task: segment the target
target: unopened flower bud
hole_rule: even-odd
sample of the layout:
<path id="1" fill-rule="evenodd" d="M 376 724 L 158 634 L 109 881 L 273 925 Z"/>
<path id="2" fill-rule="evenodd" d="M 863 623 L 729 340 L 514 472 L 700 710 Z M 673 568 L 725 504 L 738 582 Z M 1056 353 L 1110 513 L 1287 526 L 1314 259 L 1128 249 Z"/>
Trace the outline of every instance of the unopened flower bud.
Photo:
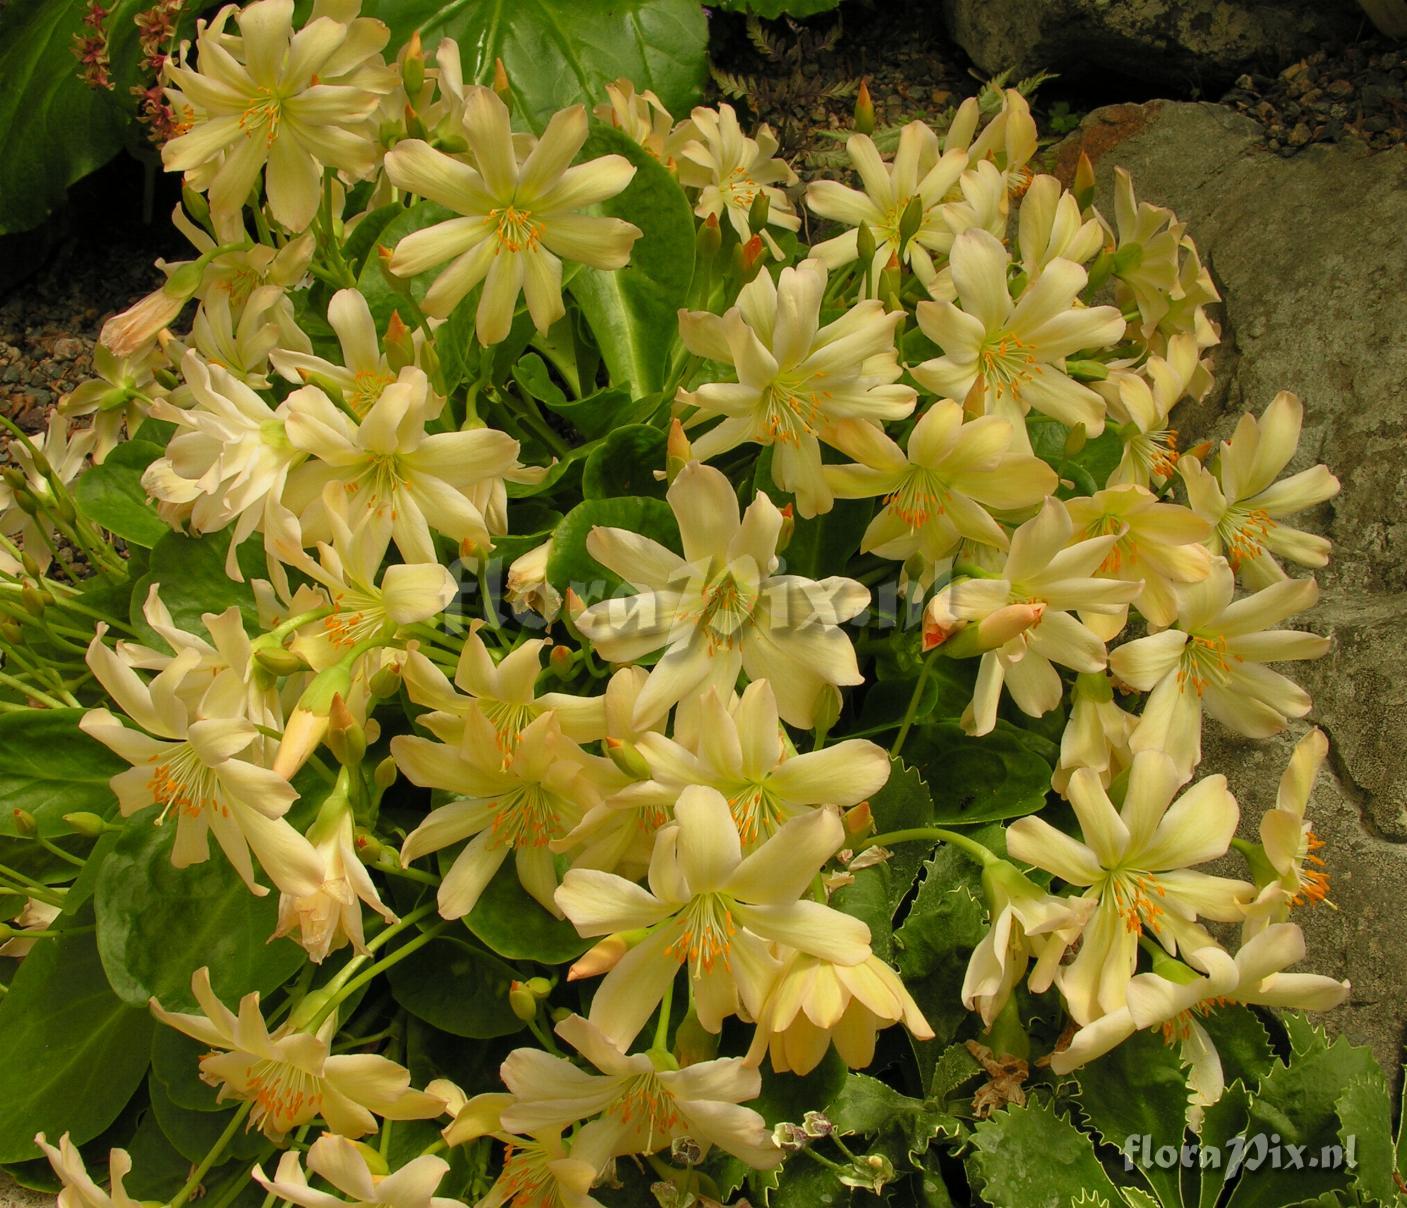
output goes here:
<path id="1" fill-rule="evenodd" d="M 928 652 L 946 643 L 966 626 L 966 621 L 952 612 L 950 591 L 945 589 L 933 597 L 925 608 L 922 624 L 922 650 Z"/>
<path id="2" fill-rule="evenodd" d="M 671 485 L 680 472 L 693 458 L 691 445 L 684 431 L 681 421 L 675 417 L 671 424 L 667 440 L 666 457 L 666 478 Z"/>
<path id="3" fill-rule="evenodd" d="M 775 548 L 778 553 L 784 552 L 795 533 L 795 507 L 789 502 L 780 509 L 781 521 Z"/>
<path id="4" fill-rule="evenodd" d="M 748 223 L 750 231 L 759 232 L 767 225 L 770 210 L 770 201 L 769 196 L 765 189 L 758 189 L 749 208 Z"/>
<path id="5" fill-rule="evenodd" d="M 869 271 L 874 259 L 877 247 L 873 231 L 867 222 L 861 221 L 857 230 L 856 243 L 858 260 L 862 270 Z"/>
<path id="6" fill-rule="evenodd" d="M 384 792 L 395 782 L 399 773 L 398 768 L 393 757 L 388 755 L 378 763 L 373 773 L 373 781 L 377 789 Z"/>
<path id="7" fill-rule="evenodd" d="M 739 246 L 737 252 L 738 268 L 742 284 L 747 284 L 756 278 L 762 264 L 764 245 L 760 235 L 754 235 Z"/>
<path id="8" fill-rule="evenodd" d="M 876 295 L 885 300 L 886 308 L 892 312 L 903 309 L 900 298 L 901 290 L 901 264 L 897 253 L 892 253 L 888 262 L 881 272 Z"/>
<path id="9" fill-rule="evenodd" d="M 37 832 L 37 823 L 32 813 L 22 808 L 13 808 L 12 813 L 16 834 L 23 836 L 34 836 Z"/>
<path id="10" fill-rule="evenodd" d="M 328 731 L 333 700 L 340 695 L 344 698 L 351 692 L 351 659 L 344 660 L 318 673 L 304 691 L 286 723 L 281 741 L 273 762 L 272 770 L 286 779 L 291 779 L 322 742 Z"/>
<path id="11" fill-rule="evenodd" d="M 871 135 L 875 128 L 876 116 L 873 101 L 867 83 L 867 79 L 862 78 L 856 97 L 853 114 L 854 129 L 857 133 Z"/>
<path id="12" fill-rule="evenodd" d="M 493 90 L 509 109 L 511 114 L 513 97 L 507 72 L 502 59 L 496 57 L 492 85 Z"/>
<path id="13" fill-rule="evenodd" d="M 818 735 L 827 735 L 839 717 L 843 703 L 840 691 L 834 684 L 823 684 L 819 690 L 813 709 L 813 728 Z"/>
<path id="14" fill-rule="evenodd" d="M 924 215 L 924 204 L 921 196 L 916 194 L 910 198 L 901 214 L 898 230 L 899 240 L 899 252 L 901 253 L 921 227 Z"/>
<path id="15" fill-rule="evenodd" d="M 567 974 L 567 982 L 575 981 L 603 974 L 615 967 L 632 945 L 626 933 L 613 933 L 603 938 L 573 963 Z"/>
<path id="16" fill-rule="evenodd" d="M 973 657 L 998 649 L 1022 633 L 1040 623 L 1046 607 L 1043 602 L 1009 604 L 994 611 L 974 624 L 967 625 L 960 634 L 943 645 L 944 656 L 957 659 Z"/>
<path id="17" fill-rule="evenodd" d="M 722 237 L 717 215 L 710 213 L 700 226 L 696 235 L 696 258 L 701 263 L 708 263 L 716 257 L 721 247 Z"/>
<path id="18" fill-rule="evenodd" d="M 340 765 L 351 767 L 359 764 L 365 756 L 368 741 L 365 729 L 348 707 L 342 694 L 334 694 L 329 712 L 329 724 L 326 738 L 327 744 Z"/>
<path id="19" fill-rule="evenodd" d="M 394 852 L 388 848 L 371 832 L 358 827 L 354 836 L 354 847 L 359 858 L 364 864 L 375 865 L 381 862 L 383 855 L 388 854 L 394 856 Z"/>
<path id="20" fill-rule="evenodd" d="M 12 617 L 2 617 L 0 621 L 0 639 L 12 646 L 17 645 L 22 641 L 23 634 L 21 626 Z"/>
<path id="21" fill-rule="evenodd" d="M 77 812 L 63 815 L 63 821 L 77 834 L 90 838 L 96 838 L 109 829 L 114 829 L 102 818 L 95 813 L 87 812 Z"/>
<path id="22" fill-rule="evenodd" d="M 719 1037 L 705 1029 L 692 1008 L 685 1016 L 675 1033 L 673 1053 L 680 1066 L 685 1067 L 714 1059 L 718 1055 Z"/>
<path id="23" fill-rule="evenodd" d="M 282 646 L 263 646 L 255 648 L 254 659 L 265 670 L 278 677 L 285 677 L 309 669 L 307 662 L 301 656 Z"/>
<path id="24" fill-rule="evenodd" d="M 575 656 L 567 647 L 558 645 L 552 648 L 548 657 L 548 670 L 558 679 L 564 681 L 570 677 L 575 661 Z"/>
<path id="25" fill-rule="evenodd" d="M 1088 433 L 1083 424 L 1077 424 L 1067 433 L 1063 448 L 1064 457 L 1071 458 L 1079 454 L 1087 443 Z"/>
<path id="26" fill-rule="evenodd" d="M 538 1012 L 538 999 L 524 983 L 515 980 L 511 982 L 507 997 L 510 1008 L 516 1017 L 525 1022 L 533 1020 Z"/>
<path id="27" fill-rule="evenodd" d="M 425 75 L 425 59 L 418 29 L 412 35 L 407 44 L 401 66 L 402 82 L 407 95 L 413 98 L 418 96 L 424 85 Z"/>
<path id="28" fill-rule="evenodd" d="M 48 604 L 52 603 L 52 596 L 47 590 L 37 587 L 34 583 L 26 582 L 22 585 L 20 595 L 22 604 L 31 615 L 37 618 L 41 618 Z"/>
<path id="29" fill-rule="evenodd" d="M 842 820 L 847 834 L 853 837 L 859 837 L 869 833 L 875 825 L 872 809 L 869 801 L 863 801 L 851 807 L 842 813 Z"/>
<path id="30" fill-rule="evenodd" d="M 181 190 L 182 205 L 189 216 L 197 223 L 203 225 L 207 224 L 210 217 L 209 205 L 203 194 L 187 186 L 183 186 Z"/>
<path id="31" fill-rule="evenodd" d="M 1102 362 L 1086 359 L 1067 359 L 1065 364 L 1067 374 L 1078 381 L 1102 381 L 1108 379 L 1108 367 Z"/>
<path id="32" fill-rule="evenodd" d="M 636 781 L 650 780 L 653 774 L 648 764 L 635 746 L 627 740 L 606 737 L 604 744 L 608 755 L 615 766 L 625 775 Z"/>
<path id="33" fill-rule="evenodd" d="M 1077 204 L 1083 213 L 1093 202 L 1096 182 L 1093 165 L 1086 152 L 1082 150 L 1077 162 L 1072 191 Z"/>
<path id="34" fill-rule="evenodd" d="M 384 1177 L 390 1173 L 390 1168 L 384 1155 L 374 1147 L 360 1141 L 351 1142 L 359 1152 L 368 1169 L 374 1177 Z"/>
<path id="35" fill-rule="evenodd" d="M 398 693 L 402 682 L 401 667 L 399 663 L 387 663 L 371 676 L 369 683 L 369 688 L 372 695 L 380 700 L 388 699 Z"/>

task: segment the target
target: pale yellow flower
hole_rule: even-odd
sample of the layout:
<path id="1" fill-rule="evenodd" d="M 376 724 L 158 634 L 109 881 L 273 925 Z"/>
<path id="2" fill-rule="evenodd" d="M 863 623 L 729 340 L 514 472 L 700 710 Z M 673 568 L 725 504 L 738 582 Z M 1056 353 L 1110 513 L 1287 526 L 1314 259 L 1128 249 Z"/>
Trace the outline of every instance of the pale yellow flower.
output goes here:
<path id="1" fill-rule="evenodd" d="M 35 1135 L 35 1143 L 47 1158 L 61 1185 L 56 1202 L 58 1208 L 142 1208 L 142 1204 L 126 1191 L 124 1180 L 132 1168 L 131 1156 L 126 1150 L 115 1148 L 109 1150 L 109 1189 L 104 1189 L 88 1173 L 81 1154 L 68 1132 L 64 1133 L 57 1148 L 47 1142 L 43 1131 Z"/>
<path id="2" fill-rule="evenodd" d="M 390 271 L 407 278 L 450 261 L 428 289 L 422 304 L 425 314 L 445 318 L 479 282 L 484 283 L 476 311 L 476 333 L 481 344 L 496 344 L 507 336 L 520 292 L 538 331 L 544 332 L 565 313 L 561 292 L 563 259 L 610 271 L 625 266 L 640 229 L 620 219 L 582 214 L 578 211 L 618 195 L 629 183 L 636 169 L 624 158 L 613 154 L 570 167 L 588 135 L 585 109 L 579 105 L 556 113 L 531 151 L 520 160 L 504 102 L 490 89 L 476 85 L 465 90 L 463 129 L 474 167 L 415 138 L 402 141 L 385 156 L 385 172 L 398 188 L 439 203 L 460 216 L 405 236 L 394 249 Z"/>
<path id="3" fill-rule="evenodd" d="M 333 1133 L 322 1133 L 306 1153 L 306 1173 L 303 1168 L 303 1155 L 295 1149 L 284 1152 L 272 1180 L 256 1164 L 251 1173 L 255 1181 L 277 1198 L 304 1208 L 332 1208 L 347 1203 L 356 1208 L 465 1208 L 461 1201 L 433 1195 L 449 1169 L 449 1163 L 438 1155 L 422 1154 L 389 1173 L 381 1173 L 369 1164 L 364 1150 L 351 1140 Z M 335 1197 L 310 1185 L 307 1172 L 318 1175 L 346 1198 Z"/>
<path id="4" fill-rule="evenodd" d="M 21 547 L 43 574 L 53 563 L 52 543 L 59 539 L 48 513 L 58 505 L 59 497 L 55 487 L 65 488 L 82 473 L 89 455 L 94 449 L 98 433 L 93 429 L 72 429 L 64 415 L 54 410 L 42 432 L 29 438 L 29 444 L 17 438 L 10 441 L 7 450 L 18 471 L 23 475 L 26 488 L 43 510 L 35 515 L 21 508 L 10 485 L 0 480 L 0 533 L 9 538 L 17 538 Z M 17 574 L 19 566 L 0 548 L 0 565 Z M 39 459 L 31 451 L 31 443 Z"/>
<path id="5" fill-rule="evenodd" d="M 779 144 L 770 127 L 763 123 L 752 138 L 743 133 L 732 106 L 725 103 L 714 109 L 699 106 L 672 134 L 667 149 L 676 162 L 680 183 L 699 190 L 694 212 L 698 217 L 729 221 L 740 240 L 746 242 L 754 233 L 772 239 L 765 231 L 752 232 L 749 221 L 750 211 L 759 193 L 768 199 L 768 225 L 791 231 L 798 230 L 800 223 L 789 198 L 777 185 L 795 185 L 797 177 L 785 160 L 774 157 Z"/>
<path id="6" fill-rule="evenodd" d="M 608 101 L 595 107 L 593 112 L 596 117 L 620 130 L 661 162 L 672 162 L 670 140 L 674 125 L 672 117 L 654 92 L 648 89 L 638 91 L 633 82 L 625 77 L 604 86 Z"/>

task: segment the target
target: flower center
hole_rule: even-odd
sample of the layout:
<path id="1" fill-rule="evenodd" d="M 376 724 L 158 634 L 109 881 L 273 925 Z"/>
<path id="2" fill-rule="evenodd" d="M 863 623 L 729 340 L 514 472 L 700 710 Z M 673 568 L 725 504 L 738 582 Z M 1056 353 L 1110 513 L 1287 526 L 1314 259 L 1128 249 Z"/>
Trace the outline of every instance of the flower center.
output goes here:
<path id="1" fill-rule="evenodd" d="M 622 1121 L 635 1127 L 646 1138 L 641 1152 L 649 1153 L 672 1138 L 683 1122 L 672 1097 L 652 1072 L 629 1079 L 623 1086 L 618 1096 L 606 1111 L 619 1117 Z"/>
<path id="2" fill-rule="evenodd" d="M 1324 861 L 1314 853 L 1325 846 L 1324 841 L 1316 836 L 1311 825 L 1305 824 L 1296 860 L 1295 875 L 1297 879 L 1297 888 L 1290 900 L 1291 906 L 1324 903 L 1334 906 L 1328 897 L 1330 885 L 1328 873 L 1324 869 Z"/>
<path id="3" fill-rule="evenodd" d="M 696 895 L 677 917 L 681 927 L 680 936 L 666 951 L 681 963 L 688 962 L 691 976 L 696 979 L 708 972 L 721 960 L 727 968 L 732 936 L 737 932 L 727 898 L 714 893 Z"/>
<path id="4" fill-rule="evenodd" d="M 750 783 L 727 797 L 728 805 L 743 844 L 749 846 L 760 839 L 764 840 L 774 834 L 786 818 L 786 814 L 781 805 L 764 784 Z"/>
<path id="5" fill-rule="evenodd" d="M 903 521 L 911 532 L 915 532 L 927 525 L 931 518 L 944 513 L 944 488 L 933 472 L 920 466 L 910 466 L 899 485 L 884 500 L 889 511 Z"/>
<path id="6" fill-rule="evenodd" d="M 731 574 L 725 572 L 704 588 L 701 594 L 701 606 L 697 620 L 697 628 L 704 632 L 711 652 L 721 648 L 734 649 L 740 642 L 743 630 L 750 622 L 755 601 L 753 594 L 742 587 Z"/>
<path id="7" fill-rule="evenodd" d="M 221 798 L 219 782 L 211 769 L 203 763 L 191 745 L 184 742 L 175 747 L 164 762 L 157 762 L 163 756 L 153 755 L 147 761 L 154 766 L 146 786 L 156 804 L 163 807 L 156 824 L 164 823 L 172 808 L 185 816 L 196 817 L 206 810 L 223 815 L 228 812 Z"/>
<path id="8" fill-rule="evenodd" d="M 803 437 L 815 437 L 826 422 L 825 408 L 831 397 L 831 392 L 817 388 L 815 383 L 824 377 L 825 373 L 816 373 L 807 378 L 793 379 L 778 377 L 764 390 L 761 401 L 760 422 L 763 443 L 771 441 L 798 445 Z"/>
<path id="9" fill-rule="evenodd" d="M 1255 559 L 1263 553 L 1266 538 L 1275 526 L 1275 522 L 1264 509 L 1231 505 L 1217 524 L 1217 533 L 1225 549 L 1228 562 L 1235 570 L 1244 562 Z"/>
<path id="10" fill-rule="evenodd" d="M 540 783 L 530 782 L 521 785 L 502 795 L 498 802 L 498 811 L 491 825 L 496 845 L 513 848 L 530 847 L 539 848 L 565 833 L 562 824 L 559 798 L 545 789 Z"/>
<path id="11" fill-rule="evenodd" d="M 1166 890 L 1153 874 L 1137 870 L 1113 872 L 1109 882 L 1109 888 L 1115 907 L 1123 918 L 1128 931 L 1141 935 L 1145 928 L 1156 936 L 1160 934 L 1162 924 L 1160 920 L 1165 911 L 1158 900 L 1166 896 Z"/>
<path id="12" fill-rule="evenodd" d="M 251 1126 L 259 1127 L 267 1118 L 279 1133 L 310 1119 L 320 1111 L 323 1099 L 321 1078 L 286 1062 L 266 1059 L 258 1062 L 250 1069 L 245 1087 L 241 1089 L 242 1097 L 253 1099 L 255 1105 L 250 1116 Z"/>
<path id="13" fill-rule="evenodd" d="M 720 188 L 727 198 L 727 203 L 731 208 L 749 209 L 753 203 L 760 188 L 756 181 L 751 177 L 743 167 L 739 166 L 731 170 L 720 183 Z"/>
<path id="14" fill-rule="evenodd" d="M 486 719 L 493 725 L 497 735 L 498 746 L 506 760 L 513 752 L 520 734 L 540 714 L 540 708 L 535 702 L 519 703 L 481 698 L 476 698 L 476 702 Z"/>
<path id="15" fill-rule="evenodd" d="M 514 253 L 535 249 L 538 245 L 543 231 L 543 223 L 534 220 L 531 212 L 511 205 L 489 210 L 488 218 L 494 226 L 499 251 Z"/>
<path id="16" fill-rule="evenodd" d="M 1171 478 L 1175 471 L 1180 454 L 1177 447 L 1178 437 L 1176 429 L 1167 428 L 1138 434 L 1129 441 L 1128 447 L 1135 463 L 1152 478 L 1165 479 Z"/>
<path id="17" fill-rule="evenodd" d="M 1221 634 L 1206 636 L 1192 634 L 1183 648 L 1177 678 L 1180 689 L 1185 689 L 1189 682 L 1200 697 L 1208 686 L 1221 687 L 1228 682 L 1230 667 L 1226 636 Z"/>
<path id="18" fill-rule="evenodd" d="M 350 648 L 379 632 L 387 621 L 380 594 L 350 589 L 334 596 L 333 611 L 323 621 L 324 635 L 335 647 Z"/>
<path id="19" fill-rule="evenodd" d="M 999 397 L 1005 394 L 1014 399 L 1019 398 L 1021 386 L 1043 371 L 1034 354 L 1034 346 L 1008 332 L 1000 332 L 988 338 L 979 352 L 979 362 L 986 385 Z"/>
<path id="20" fill-rule="evenodd" d="M 564 1155 L 549 1153 L 540 1143 L 528 1142 L 520 1146 L 512 1145 L 506 1146 L 504 1165 L 497 1185 L 502 1197 L 498 1202 L 507 1204 L 512 1208 L 562 1208 L 564 1203 L 559 1182 L 550 1167 L 551 1163 Z"/>
<path id="21" fill-rule="evenodd" d="M 271 144 L 277 139 L 281 117 L 281 109 L 282 99 L 271 89 L 260 89 L 239 119 L 240 128 L 250 137 L 262 128 L 266 144 Z"/>
<path id="22" fill-rule="evenodd" d="M 363 370 L 355 373 L 352 388 L 344 396 L 348 404 L 359 417 L 363 417 L 380 397 L 385 387 L 394 383 L 396 379 L 392 374 L 378 370 Z"/>

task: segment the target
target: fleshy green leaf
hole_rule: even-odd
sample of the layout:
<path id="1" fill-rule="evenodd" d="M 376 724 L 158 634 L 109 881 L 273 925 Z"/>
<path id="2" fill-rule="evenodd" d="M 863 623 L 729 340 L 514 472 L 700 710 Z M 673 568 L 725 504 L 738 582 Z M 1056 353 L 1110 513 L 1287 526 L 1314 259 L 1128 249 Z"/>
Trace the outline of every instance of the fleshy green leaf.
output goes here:
<path id="1" fill-rule="evenodd" d="M 0 765 L 0 835 L 16 834 L 13 810 L 21 807 L 35 816 L 41 834 L 48 836 L 71 833 L 61 818 L 68 813 L 89 812 L 105 817 L 116 809 L 116 800 L 109 787 L 110 778 L 127 767 L 125 762 L 77 728 L 84 709 L 37 709 L 0 715 L 0 749 L 6 753 Z"/>
<path id="2" fill-rule="evenodd" d="M 460 940 L 447 937 L 430 944 L 391 967 L 388 974 L 393 996 L 405 1009 L 440 1030 L 458 1036 L 479 1039 L 508 1035 L 521 1031 L 525 1026 L 508 1007 L 507 995 L 511 978 Z"/>
<path id="3" fill-rule="evenodd" d="M 234 1106 L 227 1103 L 218 1111 L 210 1112 L 183 1108 L 171 1100 L 162 1081 L 148 1076 L 148 1088 L 152 1110 L 162 1132 L 176 1150 L 189 1162 L 197 1162 L 204 1158 L 228 1124 Z M 258 1130 L 236 1130 L 227 1147 L 228 1156 L 251 1161 L 260 1156 L 267 1144 Z"/>
<path id="4" fill-rule="evenodd" d="M 131 543 L 149 549 L 171 531 L 149 502 L 141 481 L 142 474 L 150 463 L 162 454 L 161 447 L 142 440 L 133 440 L 118 445 L 101 465 L 91 467 L 74 483 L 75 498 L 84 515 L 104 528 Z"/>
<path id="5" fill-rule="evenodd" d="M 1121 1202 L 1121 1196 L 1100 1164 L 1090 1138 L 1046 1104 L 1034 1103 L 1022 1107 L 1012 1106 L 995 1113 L 974 1128 L 968 1165 L 983 1200 L 997 1208 L 1064 1208 L 1076 1204 L 1093 1206 L 1102 1200 L 1108 1208 Z"/>
<path id="6" fill-rule="evenodd" d="M 634 424 L 617 428 L 601 441 L 587 458 L 583 469 L 582 490 L 587 499 L 629 496 L 663 498 L 667 488 L 665 482 L 654 477 L 654 470 L 664 470 L 667 435 L 660 429 L 646 425 Z"/>
<path id="7" fill-rule="evenodd" d="M 643 233 L 633 246 L 630 265 L 614 272 L 585 268 L 574 277 L 569 287 L 591 328 L 614 383 L 630 387 L 636 399 L 660 391 L 665 385 L 670 355 L 677 346 L 677 310 L 685 304 L 693 272 L 695 227 L 693 217 L 677 180 L 668 170 L 620 131 L 602 126 L 591 133 L 581 154 L 585 157 L 618 154 L 632 161 L 637 172 L 625 191 L 599 206 L 601 213 L 633 222 Z"/>
<path id="8" fill-rule="evenodd" d="M 4 1036 L 5 1058 L 0 1063 L 0 1162 L 24 1161 L 39 1156 L 32 1137 L 42 1129 L 53 1143 L 67 1131 L 79 1145 L 97 1136 L 115 1119 L 140 1084 L 148 1066 L 152 1020 L 148 1010 L 123 1003 L 108 985 L 91 929 L 39 942 L 25 957 L 0 1003 L 0 1036 Z M 92 923 L 90 911 L 72 921 Z"/>
<path id="9" fill-rule="evenodd" d="M 548 965 L 569 963 L 588 949 L 594 941 L 582 938 L 570 922 L 554 917 L 524 891 L 516 876 L 510 860 L 489 883 L 477 903 L 464 920 L 469 930 L 492 951 L 509 960 L 532 960 Z"/>
<path id="10" fill-rule="evenodd" d="M 503 60 L 515 110 L 538 132 L 557 109 L 580 102 L 590 107 L 605 100 L 604 85 L 624 75 L 640 88 L 653 90 L 676 116 L 686 116 L 706 79 L 708 28 L 701 8 L 690 0 L 473 0 L 366 0 L 361 12 L 384 19 L 392 29 L 391 52 L 418 29 L 428 49 L 444 37 L 454 37 L 460 46 L 465 81 L 493 82 L 496 60 Z"/>
<path id="11" fill-rule="evenodd" d="M 958 1120 L 944 1111 L 940 1105 L 904 1095 L 880 1080 L 862 1073 L 851 1073 L 847 1078 L 843 1089 L 827 1111 L 832 1121 L 842 1132 L 871 1136 L 894 1133 L 902 1139 L 911 1160 L 917 1161 L 926 1151 L 934 1137 L 956 1135 L 961 1127 Z"/>
<path id="12" fill-rule="evenodd" d="M 160 597 L 178 628 L 204 635 L 203 613 L 221 613 L 232 604 L 238 604 L 248 629 L 260 629 L 258 613 L 248 579 L 267 576 L 262 549 L 257 538 L 245 543 L 238 551 L 239 564 L 247 582 L 240 583 L 228 578 L 224 568 L 230 538 L 227 532 L 214 533 L 198 539 L 170 531 L 153 546 L 147 572 L 133 585 L 130 620 L 143 642 L 164 650 L 167 645 L 146 622 L 143 611 L 152 584 L 160 584 Z"/>
<path id="13" fill-rule="evenodd" d="M 305 953 L 289 939 L 270 940 L 277 921 L 277 891 L 259 899 L 252 895 L 217 849 L 206 862 L 179 870 L 169 862 L 174 826 L 154 827 L 150 811 L 134 816 L 101 870 L 97 884 L 98 945 L 112 989 L 126 1002 L 143 1006 L 154 996 L 168 1009 L 185 1009 L 191 1005 L 190 978 L 198 968 L 208 965 L 216 994 L 229 1003 L 252 991 L 269 992 L 291 976 L 305 960 Z"/>
<path id="14" fill-rule="evenodd" d="M 1023 816 L 1043 807 L 1050 787 L 1051 767 L 1037 750 L 1041 737 L 999 721 L 992 732 L 977 738 L 966 734 L 956 723 L 936 723 L 914 728 L 904 747 L 905 757 L 924 773 L 934 798 L 934 822 L 941 825 L 961 825 Z"/>
<path id="15" fill-rule="evenodd" d="M 1188 1083 L 1176 1050 L 1152 1032 L 1143 1029 L 1101 1058 L 1075 1072 L 1080 1088 L 1076 1098 L 1087 1120 L 1107 1145 L 1119 1150 L 1130 1136 L 1149 1136 L 1154 1150 L 1165 1145 L 1181 1148 L 1188 1101 Z M 1147 1163 L 1136 1167 L 1165 1204 L 1177 1204 L 1179 1196 L 1179 1168 Z"/>
<path id="16" fill-rule="evenodd" d="M 1229 1162 L 1235 1156 L 1232 1150 L 1233 1138 L 1242 1138 L 1245 1134 L 1251 1096 L 1244 1083 L 1238 1079 L 1229 1083 L 1218 1101 L 1205 1109 L 1198 1144 L 1208 1155 L 1206 1162 L 1200 1166 L 1200 1181 L 1197 1208 L 1214 1208 L 1221 1196 L 1223 1188 L 1238 1173 L 1229 1167 Z"/>
<path id="17" fill-rule="evenodd" d="M 572 586 L 584 600 L 603 597 L 621 586 L 619 578 L 607 570 L 586 551 L 586 540 L 592 529 L 599 526 L 626 529 L 653 539 L 675 550 L 679 549 L 678 528 L 672 510 L 661 500 L 636 497 L 585 500 L 570 511 L 554 533 L 552 550 L 547 569 L 547 580 L 561 591 Z M 593 584 L 602 588 L 588 596 L 587 590 Z"/>
<path id="18" fill-rule="evenodd" d="M 1336 1102 L 1340 1122 L 1339 1137 L 1345 1155 L 1352 1154 L 1355 1162 L 1352 1173 L 1353 1183 L 1369 1202 L 1389 1204 L 1398 1200 L 1394 1178 L 1395 1158 L 1391 1121 L 1391 1102 L 1387 1085 L 1381 1070 L 1375 1066 L 1370 1071 L 1354 1076 Z"/>

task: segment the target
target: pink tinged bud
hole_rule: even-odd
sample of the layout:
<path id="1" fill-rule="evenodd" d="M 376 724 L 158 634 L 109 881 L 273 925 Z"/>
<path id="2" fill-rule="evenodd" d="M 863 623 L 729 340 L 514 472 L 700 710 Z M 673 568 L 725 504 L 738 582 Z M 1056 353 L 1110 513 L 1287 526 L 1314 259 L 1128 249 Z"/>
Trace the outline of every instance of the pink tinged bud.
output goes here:
<path id="1" fill-rule="evenodd" d="M 325 713 L 319 715 L 306 708 L 298 707 L 293 712 L 286 724 L 272 767 L 274 772 L 286 779 L 291 779 L 300 769 L 321 743 L 329 728 L 329 716 Z"/>
<path id="2" fill-rule="evenodd" d="M 666 460 L 666 477 L 671 484 L 684 467 L 693 459 L 692 448 L 679 419 L 673 419 L 667 439 Z"/>
<path id="3" fill-rule="evenodd" d="M 569 969 L 566 980 L 570 982 L 601 975 L 610 971 L 621 960 L 632 945 L 625 933 L 614 933 L 601 940 L 579 958 Z"/>
<path id="4" fill-rule="evenodd" d="M 872 809 L 869 801 L 863 801 L 845 811 L 842 816 L 843 823 L 848 836 L 857 838 L 867 834 L 873 829 L 875 824 Z"/>
<path id="5" fill-rule="evenodd" d="M 951 611 L 949 594 L 945 591 L 935 596 L 926 607 L 923 615 L 922 632 L 922 648 L 924 652 L 930 651 L 945 643 L 965 627 L 966 622 Z"/>
<path id="6" fill-rule="evenodd" d="M 1046 607 L 1044 601 L 1022 604 L 1012 604 L 997 610 L 981 621 L 977 627 L 978 639 L 984 650 L 996 649 L 1020 634 L 1038 625 L 1043 617 Z"/>
<path id="7" fill-rule="evenodd" d="M 857 93 L 854 109 L 854 129 L 861 134 L 872 134 L 875 128 L 876 117 L 874 105 L 868 88 L 866 79 L 862 79 Z"/>

